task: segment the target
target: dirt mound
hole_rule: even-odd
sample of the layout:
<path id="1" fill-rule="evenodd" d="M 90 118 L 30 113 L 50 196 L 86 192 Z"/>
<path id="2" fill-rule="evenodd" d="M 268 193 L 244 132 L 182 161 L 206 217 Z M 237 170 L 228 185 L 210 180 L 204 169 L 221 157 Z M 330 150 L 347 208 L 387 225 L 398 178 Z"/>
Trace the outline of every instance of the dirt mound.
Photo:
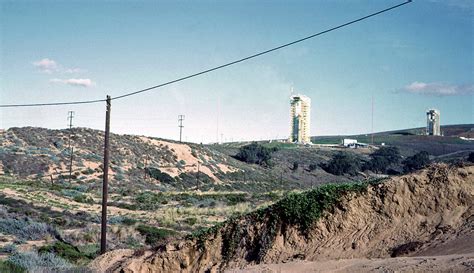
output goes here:
<path id="1" fill-rule="evenodd" d="M 241 268 L 253 264 L 290 262 L 294 260 L 325 261 L 337 259 L 349 259 L 384 258 L 403 255 L 415 255 L 424 251 L 427 255 L 432 255 L 438 249 L 445 249 L 457 240 L 468 241 L 460 252 L 469 253 L 474 252 L 473 242 L 474 166 L 452 167 L 445 165 L 434 165 L 417 173 L 393 178 L 385 181 L 348 185 L 330 185 L 300 194 L 291 194 L 271 207 L 236 218 L 230 219 L 223 224 L 194 235 L 184 241 L 179 241 L 162 245 L 155 250 L 142 253 L 117 253 L 117 257 L 111 260 L 115 252 L 99 257 L 94 264 L 99 271 L 122 272 L 216 272 L 231 268 Z M 446 254 L 456 253 L 455 249 Z"/>

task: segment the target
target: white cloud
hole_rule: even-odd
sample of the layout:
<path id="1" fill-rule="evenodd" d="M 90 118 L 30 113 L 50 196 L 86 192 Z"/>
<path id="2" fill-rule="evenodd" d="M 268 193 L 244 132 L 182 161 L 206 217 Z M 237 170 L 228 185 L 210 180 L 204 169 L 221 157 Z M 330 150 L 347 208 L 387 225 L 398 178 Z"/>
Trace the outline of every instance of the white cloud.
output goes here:
<path id="1" fill-rule="evenodd" d="M 457 95 L 474 94 L 474 85 L 457 85 L 441 83 L 430 83 L 418 82 L 416 81 L 404 87 L 403 90 L 410 93 L 419 94 L 441 96 L 450 96 Z"/>
<path id="2" fill-rule="evenodd" d="M 67 68 L 69 69 L 65 69 L 64 72 L 69 74 L 82 73 L 86 72 L 88 71 L 80 68 Z"/>
<path id="3" fill-rule="evenodd" d="M 50 74 L 54 72 L 61 73 L 74 74 L 86 72 L 86 70 L 79 68 L 72 68 L 64 67 L 54 60 L 47 58 L 43 58 L 43 59 L 32 63 L 37 68 L 42 72 Z"/>
<path id="4" fill-rule="evenodd" d="M 39 69 L 41 71 L 47 73 L 51 73 L 58 70 L 58 65 L 56 62 L 56 61 L 46 58 L 43 59 L 39 61 L 33 62 L 33 65 Z"/>
<path id="5" fill-rule="evenodd" d="M 53 83 L 60 83 L 69 85 L 73 86 L 86 87 L 90 87 L 95 85 L 95 81 L 94 83 L 91 79 L 78 79 L 73 78 L 69 79 L 50 79 L 50 82 Z"/>

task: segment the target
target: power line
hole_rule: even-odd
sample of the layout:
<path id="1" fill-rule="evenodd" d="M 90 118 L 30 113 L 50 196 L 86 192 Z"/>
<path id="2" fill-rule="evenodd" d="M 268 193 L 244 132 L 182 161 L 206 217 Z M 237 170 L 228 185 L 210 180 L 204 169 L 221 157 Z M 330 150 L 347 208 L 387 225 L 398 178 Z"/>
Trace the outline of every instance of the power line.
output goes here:
<path id="1" fill-rule="evenodd" d="M 230 62 L 221 65 L 199 72 L 186 76 L 170 81 L 143 89 L 128 93 L 112 98 L 110 100 L 115 100 L 120 99 L 148 91 L 182 81 L 192 78 L 217 70 L 264 55 L 272 52 L 307 40 L 336 30 L 370 18 L 397 8 L 412 2 L 412 0 L 407 0 L 407 1 L 362 17 L 314 34 L 264 51 Z M 44 103 L 24 104 L 4 105 L 0 105 L 0 107 L 18 107 L 41 106 L 66 105 L 75 104 L 82 104 L 102 102 L 106 100 L 102 99 L 100 100 L 96 100 L 73 102 Z"/>
<path id="2" fill-rule="evenodd" d="M 0 105 L 0 108 L 13 107 L 24 107 L 43 106 L 53 106 L 66 105 L 85 104 L 95 103 L 107 101 L 104 99 L 99 99 L 97 100 L 75 101 L 69 102 L 61 102 L 45 103 L 41 103 L 21 104 L 12 104 Z"/>

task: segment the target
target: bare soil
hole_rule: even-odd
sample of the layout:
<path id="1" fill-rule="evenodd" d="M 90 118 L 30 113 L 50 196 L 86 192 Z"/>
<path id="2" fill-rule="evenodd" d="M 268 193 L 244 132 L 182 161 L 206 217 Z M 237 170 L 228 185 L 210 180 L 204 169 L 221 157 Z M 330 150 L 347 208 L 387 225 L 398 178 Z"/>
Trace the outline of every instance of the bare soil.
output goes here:
<path id="1" fill-rule="evenodd" d="M 253 213 L 228 222 L 206 237 L 168 243 L 154 250 L 137 253 L 114 251 L 98 258 L 93 262 L 92 267 L 102 272 L 220 272 L 225 270 L 239 272 L 280 272 L 310 272 L 331 271 L 352 272 L 373 270 L 378 272 L 407 271 L 472 271 L 474 247 L 473 227 L 474 223 L 474 166 L 455 167 L 442 164 L 437 164 L 416 173 L 392 178 L 381 184 L 370 186 L 366 192 L 348 194 L 329 212 L 315 222 L 309 232 L 303 234 L 297 226 L 285 225 L 271 226 L 266 216 L 257 218 Z M 273 240 L 267 240 L 269 232 L 277 232 Z M 318 269 L 320 264 L 325 265 Z"/>

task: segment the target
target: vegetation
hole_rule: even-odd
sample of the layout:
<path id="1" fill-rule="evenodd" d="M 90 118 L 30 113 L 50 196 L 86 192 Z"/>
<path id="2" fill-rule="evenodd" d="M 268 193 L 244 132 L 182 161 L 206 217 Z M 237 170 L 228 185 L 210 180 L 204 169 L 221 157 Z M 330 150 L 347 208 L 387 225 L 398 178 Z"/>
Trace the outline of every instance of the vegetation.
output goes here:
<path id="1" fill-rule="evenodd" d="M 171 183 L 175 182 L 175 179 L 168 174 L 163 172 L 162 172 L 157 168 L 149 167 L 151 168 L 146 168 L 146 171 L 149 176 L 163 183 Z"/>
<path id="2" fill-rule="evenodd" d="M 264 166 L 270 166 L 270 161 L 272 152 L 276 151 L 278 148 L 268 148 L 264 146 L 257 143 L 253 143 L 248 145 L 241 147 L 235 157 L 236 158 L 247 163 L 256 164 Z"/>
<path id="3" fill-rule="evenodd" d="M 29 252 L 18 252 L 10 256 L 7 260 L 6 264 L 10 269 L 14 269 L 17 272 L 42 272 L 41 269 L 47 268 L 53 272 L 58 271 L 66 270 L 72 268 L 73 266 L 72 264 L 62 258 L 55 255 L 56 254 L 46 252 L 44 253 L 39 253 L 31 251 Z"/>
<path id="4" fill-rule="evenodd" d="M 404 171 L 409 172 L 421 169 L 426 166 L 430 163 L 429 155 L 426 151 L 422 151 L 412 156 L 407 158 L 402 162 Z"/>
<path id="5" fill-rule="evenodd" d="M 76 263 L 80 261 L 86 261 L 94 258 L 96 256 L 94 255 L 88 255 L 81 252 L 75 247 L 69 244 L 63 242 L 57 241 L 54 244 L 41 247 L 38 252 L 41 254 L 44 253 L 54 253 L 54 254 L 71 262 L 75 262 Z"/>
<path id="6" fill-rule="evenodd" d="M 156 227 L 145 225 L 141 224 L 143 225 L 140 225 L 136 228 L 139 233 L 144 236 L 145 236 L 145 241 L 147 244 L 154 245 L 166 238 L 177 234 L 175 231 L 167 229 L 156 228 Z"/>
<path id="7" fill-rule="evenodd" d="M 44 238 L 48 235 L 54 233 L 54 229 L 43 223 L 39 223 L 27 218 L 22 220 L 12 219 L 0 219 L 0 232 L 6 234 L 14 235 L 18 238 L 24 240 L 39 240 Z"/>
<path id="8" fill-rule="evenodd" d="M 360 163 L 358 159 L 350 153 L 340 152 L 334 156 L 327 164 L 321 164 L 321 166 L 325 171 L 335 175 L 344 175 L 342 174 L 356 175 L 360 168 Z"/>
<path id="9" fill-rule="evenodd" d="M 401 158 L 399 150 L 397 147 L 392 146 L 390 147 L 382 147 L 370 155 L 371 159 L 364 165 L 363 169 L 372 171 L 376 173 L 386 173 L 389 167 L 392 165 L 399 163 Z"/>
<path id="10" fill-rule="evenodd" d="M 468 157 L 468 161 L 472 163 L 474 163 L 474 152 L 470 152 L 469 156 Z"/>

